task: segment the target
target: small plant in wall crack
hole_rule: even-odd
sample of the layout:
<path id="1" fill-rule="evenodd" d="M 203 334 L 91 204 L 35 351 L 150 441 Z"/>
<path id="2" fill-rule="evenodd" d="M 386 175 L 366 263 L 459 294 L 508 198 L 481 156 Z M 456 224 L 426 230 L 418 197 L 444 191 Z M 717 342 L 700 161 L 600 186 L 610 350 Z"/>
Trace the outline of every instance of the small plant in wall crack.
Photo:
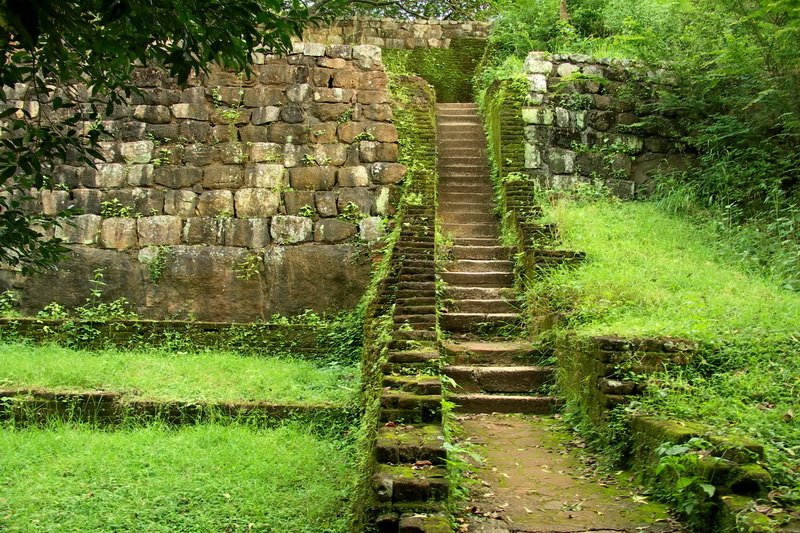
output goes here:
<path id="1" fill-rule="evenodd" d="M 237 264 L 235 269 L 237 274 L 236 277 L 242 280 L 249 280 L 260 275 L 262 260 L 261 255 L 257 253 L 251 253 L 241 262 Z"/>
<path id="2" fill-rule="evenodd" d="M 358 223 L 358 222 L 367 217 L 361 211 L 358 205 L 352 202 L 348 202 L 346 206 L 340 210 L 338 218 L 342 220 L 354 223 Z"/>
<path id="3" fill-rule="evenodd" d="M 147 269 L 150 279 L 153 283 L 157 283 L 161 278 L 165 269 L 166 269 L 167 259 L 171 251 L 171 247 L 166 245 L 157 246 L 155 255 L 152 258 L 147 264 Z"/>

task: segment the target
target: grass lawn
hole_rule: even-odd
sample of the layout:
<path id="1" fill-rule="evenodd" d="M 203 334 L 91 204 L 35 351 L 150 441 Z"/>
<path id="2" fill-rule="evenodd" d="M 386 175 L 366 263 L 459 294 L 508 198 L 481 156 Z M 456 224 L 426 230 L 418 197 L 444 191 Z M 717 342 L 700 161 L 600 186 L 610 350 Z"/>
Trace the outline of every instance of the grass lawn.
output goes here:
<path id="1" fill-rule="evenodd" d="M 800 310 L 800 294 L 782 289 L 777 282 L 749 273 L 712 230 L 665 213 L 652 203 L 598 201 L 594 203 L 564 202 L 552 208 L 550 214 L 563 232 L 563 246 L 587 252 L 587 260 L 576 268 L 560 270 L 536 283 L 530 295 L 530 301 L 568 312 L 569 327 L 579 335 L 676 336 L 700 342 L 699 354 L 688 368 L 674 369 L 655 379 L 638 408 L 643 411 L 693 419 L 714 425 L 721 433 L 737 433 L 754 437 L 768 445 L 772 473 L 781 484 L 794 485 L 800 483 Z"/>
<path id="2" fill-rule="evenodd" d="M 24 388 L 57 391 L 89 391 L 100 390 L 132 393 L 138 398 L 165 401 L 201 401 L 216 402 L 263 401 L 287 404 L 319 404 L 325 402 L 344 404 L 351 401 L 358 387 L 356 380 L 357 368 L 350 366 L 320 366 L 298 359 L 242 356 L 227 352 L 210 352 L 188 353 L 160 351 L 125 351 L 119 350 L 83 351 L 53 346 L 40 346 L 7 343 L 0 345 L 0 388 Z"/>
<path id="3" fill-rule="evenodd" d="M 0 434 L 0 530 L 11 532 L 193 532 L 343 533 L 347 530 L 346 499 L 351 486 L 353 464 L 350 444 L 342 440 L 320 440 L 303 426 L 265 429 L 238 424 L 204 424 L 174 429 L 155 424 L 114 430 L 99 430 L 88 425 L 56 425 L 46 428 L 5 428 Z"/>

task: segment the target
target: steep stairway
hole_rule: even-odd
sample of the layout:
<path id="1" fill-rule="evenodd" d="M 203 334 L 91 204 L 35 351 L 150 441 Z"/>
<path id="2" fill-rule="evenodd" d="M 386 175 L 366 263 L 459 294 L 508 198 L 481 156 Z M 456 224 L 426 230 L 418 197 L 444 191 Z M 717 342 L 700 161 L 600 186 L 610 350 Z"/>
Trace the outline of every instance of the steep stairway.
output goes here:
<path id="1" fill-rule="evenodd" d="M 514 292 L 514 248 L 501 246 L 499 242 L 499 221 L 494 211 L 494 194 L 490 179 L 485 137 L 476 104 L 437 104 L 437 140 L 439 155 L 438 215 L 445 241 L 453 243 L 440 253 L 445 255 L 442 262 L 439 326 L 451 339 L 442 341 L 443 353 L 454 363 L 443 368 L 441 372 L 455 381 L 459 388 L 447 397 L 463 412 L 546 413 L 551 411 L 557 400 L 541 393 L 552 380 L 553 367 L 530 364 L 546 355 L 529 343 L 505 342 L 501 337 L 518 332 L 522 322 Z"/>

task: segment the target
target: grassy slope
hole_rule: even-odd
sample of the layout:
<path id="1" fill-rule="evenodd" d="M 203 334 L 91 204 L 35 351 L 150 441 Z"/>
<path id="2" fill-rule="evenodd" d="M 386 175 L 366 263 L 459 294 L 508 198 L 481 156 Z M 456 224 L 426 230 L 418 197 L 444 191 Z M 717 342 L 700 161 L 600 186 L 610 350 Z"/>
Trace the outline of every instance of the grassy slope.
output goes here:
<path id="1" fill-rule="evenodd" d="M 178 353 L 171 352 L 106 350 L 95 352 L 73 350 L 56 346 L 35 346 L 20 344 L 0 344 L 0 387 L 58 390 L 84 390 L 135 391 L 138 398 L 167 400 L 234 402 L 251 400 L 298 404 L 315 404 L 323 402 L 345 403 L 351 399 L 357 386 L 354 382 L 355 369 L 351 367 L 319 367 L 306 361 L 242 356 L 224 352 Z"/>
<path id="2" fill-rule="evenodd" d="M 261 429 L 235 425 L 201 425 L 177 429 L 155 425 L 115 431 L 99 431 L 87 426 L 56 426 L 44 429 L 8 429 L 0 432 L 0 480 L 0 529 L 10 532 L 57 531 L 65 533 L 94 531 L 215 532 L 225 531 L 323 533 L 345 532 L 344 501 L 348 492 L 352 466 L 349 446 L 339 441 L 320 441 L 302 428 Z"/>
<path id="3" fill-rule="evenodd" d="M 560 223 L 566 247 L 586 251 L 589 259 L 577 269 L 560 271 L 537 286 L 536 297 L 546 299 L 553 307 L 571 311 L 571 327 L 580 335 L 614 334 L 626 337 L 672 335 L 701 342 L 700 354 L 689 368 L 671 371 L 652 387 L 639 408 L 713 423 L 723 433 L 736 432 L 754 436 L 768 444 L 773 461 L 773 471 L 783 483 L 793 484 L 800 463 L 800 295 L 780 289 L 777 284 L 745 273 L 730 256 L 725 256 L 714 232 L 663 213 L 653 204 L 600 202 L 591 204 L 560 204 L 550 214 Z"/>

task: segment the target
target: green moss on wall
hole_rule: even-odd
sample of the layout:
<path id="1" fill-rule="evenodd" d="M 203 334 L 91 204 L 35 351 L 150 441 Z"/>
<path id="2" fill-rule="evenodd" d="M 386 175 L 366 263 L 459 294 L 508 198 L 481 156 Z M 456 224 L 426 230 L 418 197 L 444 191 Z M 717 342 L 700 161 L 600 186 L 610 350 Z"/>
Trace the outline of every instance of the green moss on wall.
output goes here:
<path id="1" fill-rule="evenodd" d="M 409 50 L 385 49 L 382 54 L 388 71 L 404 74 L 414 74 L 422 77 L 432 85 L 436 92 L 436 100 L 441 103 L 460 102 L 469 102 L 473 100 L 473 79 L 478 64 L 484 52 L 486 41 L 482 39 L 469 38 L 453 39 L 449 49 L 437 49 L 421 48 Z"/>

